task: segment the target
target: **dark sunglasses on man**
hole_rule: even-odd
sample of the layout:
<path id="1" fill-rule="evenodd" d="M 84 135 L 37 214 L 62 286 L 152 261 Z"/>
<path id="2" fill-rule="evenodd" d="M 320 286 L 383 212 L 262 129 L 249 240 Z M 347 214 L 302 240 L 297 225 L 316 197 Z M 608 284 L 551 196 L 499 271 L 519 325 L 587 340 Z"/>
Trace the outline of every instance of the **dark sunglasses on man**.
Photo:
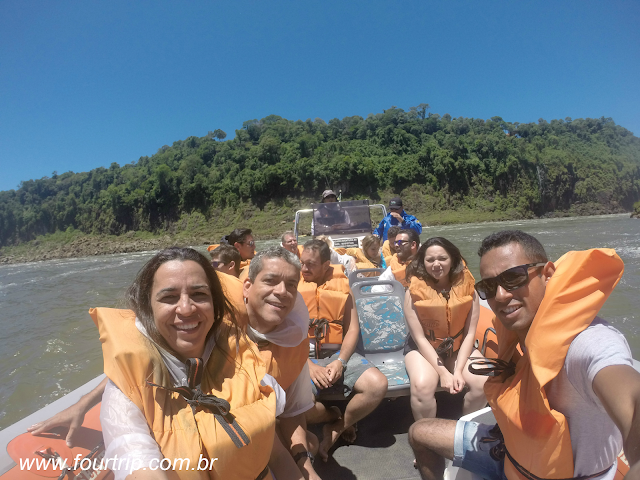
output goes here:
<path id="1" fill-rule="evenodd" d="M 395 243 L 396 246 L 402 246 L 410 242 L 409 240 L 396 240 Z"/>
<path id="2" fill-rule="evenodd" d="M 529 282 L 529 268 L 537 268 L 545 266 L 546 262 L 525 264 L 513 267 L 502 272 L 498 275 L 494 277 L 483 279 L 475 284 L 475 288 L 480 298 L 484 300 L 494 298 L 497 292 L 498 285 L 503 287 L 507 291 L 513 291 L 525 285 Z"/>
<path id="3" fill-rule="evenodd" d="M 211 261 L 211 264 L 214 269 L 217 269 L 219 265 L 224 265 L 224 263 L 220 261 Z"/>

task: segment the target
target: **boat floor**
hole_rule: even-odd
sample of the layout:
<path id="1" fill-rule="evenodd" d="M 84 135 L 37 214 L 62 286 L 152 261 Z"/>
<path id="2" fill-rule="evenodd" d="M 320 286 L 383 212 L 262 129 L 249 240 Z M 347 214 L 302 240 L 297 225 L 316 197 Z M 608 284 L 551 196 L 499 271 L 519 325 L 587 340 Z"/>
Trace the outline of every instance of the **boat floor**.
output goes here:
<path id="1" fill-rule="evenodd" d="M 374 412 L 358 423 L 357 441 L 350 446 L 339 440 L 327 462 L 317 459 L 314 467 L 322 479 L 350 480 L 355 479 L 378 480 L 391 480 L 420 479 L 419 473 L 413 466 L 414 455 L 408 443 L 408 430 L 413 422 L 409 396 L 395 399 L 385 399 Z M 462 415 L 462 395 L 451 395 L 439 391 L 436 395 L 438 406 L 438 417 L 456 419 Z M 321 438 L 321 427 L 314 425 L 309 428 Z M 345 402 L 326 402 L 343 408 Z"/>

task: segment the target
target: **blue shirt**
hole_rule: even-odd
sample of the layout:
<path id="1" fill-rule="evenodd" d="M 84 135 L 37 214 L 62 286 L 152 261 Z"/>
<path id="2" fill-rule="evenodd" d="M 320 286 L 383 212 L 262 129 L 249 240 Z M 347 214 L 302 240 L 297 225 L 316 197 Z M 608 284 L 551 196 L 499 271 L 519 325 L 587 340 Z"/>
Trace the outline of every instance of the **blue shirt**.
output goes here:
<path id="1" fill-rule="evenodd" d="M 401 215 L 404 221 L 400 222 L 394 217 L 390 213 L 382 219 L 380 223 L 373 233 L 378 236 L 385 242 L 387 239 L 387 232 L 391 226 L 400 226 L 401 229 L 413 229 L 420 235 L 422 231 L 422 226 L 415 216 L 407 214 L 403 209 Z"/>

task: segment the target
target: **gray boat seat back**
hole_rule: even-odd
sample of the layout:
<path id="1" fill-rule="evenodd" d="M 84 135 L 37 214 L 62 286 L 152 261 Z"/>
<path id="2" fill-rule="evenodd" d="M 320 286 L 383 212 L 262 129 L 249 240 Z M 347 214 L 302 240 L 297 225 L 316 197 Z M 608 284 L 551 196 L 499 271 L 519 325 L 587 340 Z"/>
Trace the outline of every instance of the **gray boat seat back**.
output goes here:
<path id="1" fill-rule="evenodd" d="M 353 271 L 349 273 L 348 278 L 349 284 L 351 288 L 355 283 L 363 281 L 371 280 L 375 280 L 383 273 L 385 269 L 381 268 L 368 268 L 366 269 L 358 269 Z M 369 275 L 364 275 L 368 273 Z M 372 273 L 375 275 L 371 275 Z"/>
<path id="2" fill-rule="evenodd" d="M 390 392 L 399 389 L 407 389 L 406 394 L 408 394 L 409 379 L 405 368 L 403 351 L 408 332 L 403 310 L 405 291 L 401 283 L 395 280 L 382 281 L 376 280 L 366 280 L 354 284 L 352 290 L 358 314 L 360 330 L 360 336 L 358 351 L 364 353 L 365 358 L 373 363 L 388 379 Z M 384 284 L 386 288 L 384 292 L 371 292 L 372 287 Z"/>

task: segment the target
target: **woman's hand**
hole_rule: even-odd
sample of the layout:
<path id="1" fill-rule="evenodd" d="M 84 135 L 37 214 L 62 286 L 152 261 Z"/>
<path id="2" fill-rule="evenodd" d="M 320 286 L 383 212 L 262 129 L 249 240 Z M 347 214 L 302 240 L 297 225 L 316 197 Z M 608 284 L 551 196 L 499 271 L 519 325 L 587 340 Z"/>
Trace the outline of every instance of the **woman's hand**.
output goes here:
<path id="1" fill-rule="evenodd" d="M 466 383 L 463 377 L 462 372 L 458 371 L 456 371 L 453 375 L 453 387 L 455 391 L 455 393 L 460 393 L 463 389 L 465 387 Z"/>
<path id="2" fill-rule="evenodd" d="M 440 386 L 444 389 L 448 390 L 452 394 L 457 393 L 454 387 L 454 376 L 447 370 L 446 370 L 439 374 L 440 378 Z"/>

